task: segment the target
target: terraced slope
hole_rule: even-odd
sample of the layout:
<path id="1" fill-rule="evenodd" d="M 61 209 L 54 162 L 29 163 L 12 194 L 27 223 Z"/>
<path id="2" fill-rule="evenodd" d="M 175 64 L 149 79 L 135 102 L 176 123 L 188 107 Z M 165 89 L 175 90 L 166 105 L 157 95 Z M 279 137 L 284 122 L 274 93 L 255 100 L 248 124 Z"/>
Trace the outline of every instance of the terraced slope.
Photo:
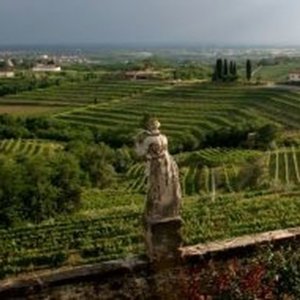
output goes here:
<path id="1" fill-rule="evenodd" d="M 0 140 L 0 154 L 13 155 L 17 155 L 36 156 L 42 154 L 50 155 L 56 151 L 57 151 L 63 147 L 61 144 L 50 142 L 41 141 L 37 140 L 6 139 L 4 140 Z"/>
<path id="2" fill-rule="evenodd" d="M 9 95 L 0 99 L 0 104 L 30 105 L 49 106 L 64 106 L 79 107 L 98 103 L 107 102 L 111 100 L 118 99 L 125 97 L 132 97 L 163 84 L 159 82 L 138 82 L 138 83 L 131 81 L 105 81 L 97 79 L 86 81 L 69 83 L 65 83 L 60 86 L 54 86 L 49 88 L 19 93 L 15 95 Z"/>
<path id="3" fill-rule="evenodd" d="M 90 263 L 119 258 L 129 254 L 136 254 L 141 252 L 141 238 L 138 224 L 139 222 L 137 211 L 128 208 L 122 211 L 117 211 L 107 212 L 102 217 L 86 218 L 76 218 L 50 225 L 43 225 L 32 227 L 7 230 L 0 230 L 1 237 L 0 244 L 0 278 L 4 275 L 52 267 L 56 267 L 62 264 L 74 264 Z"/>
<path id="4" fill-rule="evenodd" d="M 48 88 L 20 93 L 0 98 L 0 104 L 4 105 L 63 106 L 70 108 L 64 112 L 57 114 L 57 117 L 71 123 L 79 123 L 99 127 L 105 130 L 113 128 L 126 128 L 130 131 L 135 128 L 144 112 L 153 113 L 159 117 L 166 133 L 175 137 L 187 132 L 216 130 L 228 126 L 236 126 L 246 123 L 255 124 L 276 123 L 290 129 L 300 129 L 300 92 L 295 90 L 283 90 L 275 88 L 250 87 L 238 85 L 218 85 L 194 83 L 172 85 L 166 82 L 138 82 L 122 80 L 116 81 L 103 81 L 97 79 L 72 83 L 64 83 L 60 86 L 53 86 Z"/>
<path id="5" fill-rule="evenodd" d="M 86 124 L 92 126 L 97 126 L 106 130 L 113 128 L 127 128 L 129 132 L 135 128 L 144 112 L 153 113 L 162 121 L 164 133 L 165 132 L 173 137 L 179 136 L 183 133 L 188 132 L 201 132 L 213 130 L 230 126 L 237 126 L 245 123 L 261 125 L 267 123 L 276 123 L 281 125 L 286 128 L 300 129 L 300 94 L 294 91 L 238 86 L 220 86 L 197 84 L 191 84 L 181 86 L 157 88 L 143 95 L 128 99 L 124 99 L 117 102 L 111 102 L 74 111 L 60 114 L 58 117 L 68 122 Z"/>
<path id="6" fill-rule="evenodd" d="M 270 176 L 272 179 L 275 186 L 279 184 L 284 185 L 300 185 L 300 150 L 293 147 L 292 148 L 278 149 L 276 151 L 270 152 L 268 160 L 269 164 Z"/>
<path id="7" fill-rule="evenodd" d="M 300 149 L 292 147 L 290 148 L 279 149 L 265 153 L 259 151 L 247 150 L 235 150 L 216 148 L 203 150 L 196 152 L 179 154 L 176 158 L 180 165 L 182 187 L 184 195 L 192 195 L 196 194 L 217 196 L 216 194 L 239 192 L 245 190 L 255 190 L 268 189 L 272 190 L 280 188 L 285 189 L 300 188 Z M 141 192 L 145 191 L 145 185 L 144 166 L 141 164 L 135 164 L 128 171 L 127 176 L 129 183 L 128 189 L 137 192 Z"/>

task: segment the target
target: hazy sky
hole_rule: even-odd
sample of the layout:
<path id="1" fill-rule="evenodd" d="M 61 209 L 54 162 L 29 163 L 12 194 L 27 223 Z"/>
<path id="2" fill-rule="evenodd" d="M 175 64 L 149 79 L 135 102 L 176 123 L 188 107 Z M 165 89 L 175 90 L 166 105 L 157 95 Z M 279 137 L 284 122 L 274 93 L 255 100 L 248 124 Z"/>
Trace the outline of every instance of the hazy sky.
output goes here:
<path id="1" fill-rule="evenodd" d="M 261 44 L 300 45 L 300 0 L 0 0 L 0 45 L 10 44 L 77 43 L 100 43 L 105 44 L 138 43 L 176 43 L 213 44 L 217 45 L 228 44 Z"/>

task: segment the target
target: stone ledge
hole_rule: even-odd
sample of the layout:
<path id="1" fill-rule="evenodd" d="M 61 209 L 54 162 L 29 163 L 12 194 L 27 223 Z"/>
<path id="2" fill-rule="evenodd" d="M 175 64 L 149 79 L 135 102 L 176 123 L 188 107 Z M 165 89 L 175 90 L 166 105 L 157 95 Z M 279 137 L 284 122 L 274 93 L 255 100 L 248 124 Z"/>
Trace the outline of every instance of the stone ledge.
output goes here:
<path id="1" fill-rule="evenodd" d="M 87 281 L 94 278 L 98 278 L 100 280 L 110 276 L 134 273 L 139 270 L 147 269 L 148 265 L 148 262 L 138 257 L 134 257 L 129 259 L 110 261 L 91 265 L 87 265 L 72 267 L 65 267 L 53 270 L 41 271 L 23 274 L 16 277 L 0 281 L 0 300 L 2 294 L 8 291 L 17 291 L 44 287 L 47 286 L 57 286 L 76 282 Z"/>
<path id="2" fill-rule="evenodd" d="M 204 243 L 192 246 L 183 247 L 180 249 L 182 258 L 197 256 L 206 256 L 206 255 L 222 253 L 238 249 L 265 244 L 277 242 L 298 238 L 300 238 L 300 227 L 292 228 L 281 230 L 272 231 L 256 234 L 249 235 L 228 239 L 227 240 Z"/>

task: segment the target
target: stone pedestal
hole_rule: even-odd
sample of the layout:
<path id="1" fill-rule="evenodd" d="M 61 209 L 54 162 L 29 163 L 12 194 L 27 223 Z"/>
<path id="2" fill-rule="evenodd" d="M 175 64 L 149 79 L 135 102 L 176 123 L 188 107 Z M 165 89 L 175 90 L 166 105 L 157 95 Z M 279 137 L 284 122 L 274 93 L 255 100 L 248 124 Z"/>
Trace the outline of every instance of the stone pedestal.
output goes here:
<path id="1" fill-rule="evenodd" d="M 146 228 L 146 244 L 148 252 L 148 256 L 151 262 L 151 267 L 153 274 L 152 280 L 149 282 L 152 287 L 152 291 L 153 293 L 152 298 L 156 300 L 181 300 L 182 298 L 181 292 L 182 292 L 180 280 L 180 274 L 181 258 L 179 249 L 182 243 L 181 229 L 183 220 L 179 217 L 148 221 Z"/>
<path id="2" fill-rule="evenodd" d="M 146 226 L 146 242 L 148 253 L 149 258 L 153 265 L 155 270 L 161 270 L 169 268 L 176 267 L 180 262 L 180 254 L 179 249 L 182 243 L 181 229 L 183 222 L 180 217 L 176 217 L 172 218 L 168 218 L 159 220 L 150 220 Z"/>

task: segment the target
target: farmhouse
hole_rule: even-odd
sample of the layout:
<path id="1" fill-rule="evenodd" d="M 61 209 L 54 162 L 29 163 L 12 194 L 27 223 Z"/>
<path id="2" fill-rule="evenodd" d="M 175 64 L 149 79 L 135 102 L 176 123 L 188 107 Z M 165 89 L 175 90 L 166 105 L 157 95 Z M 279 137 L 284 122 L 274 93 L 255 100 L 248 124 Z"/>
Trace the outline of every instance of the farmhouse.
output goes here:
<path id="1" fill-rule="evenodd" d="M 12 71 L 14 70 L 10 68 L 6 68 L 4 69 L 0 69 L 0 78 L 13 78 L 15 75 L 14 71 Z"/>
<path id="2" fill-rule="evenodd" d="M 37 64 L 32 70 L 35 72 L 59 72 L 61 71 L 61 67 L 54 64 Z"/>
<path id="3" fill-rule="evenodd" d="M 14 69 L 14 65 L 10 59 L 6 60 L 1 60 L 0 63 L 0 78 L 11 78 L 15 76 Z"/>
<path id="4" fill-rule="evenodd" d="M 125 73 L 125 77 L 128 79 L 135 80 L 144 80 L 155 79 L 159 78 L 161 74 L 159 71 L 147 70 L 139 71 L 129 71 Z"/>
<path id="5" fill-rule="evenodd" d="M 289 75 L 289 81 L 296 82 L 300 82 L 300 70 L 295 70 L 297 71 L 290 72 Z"/>

